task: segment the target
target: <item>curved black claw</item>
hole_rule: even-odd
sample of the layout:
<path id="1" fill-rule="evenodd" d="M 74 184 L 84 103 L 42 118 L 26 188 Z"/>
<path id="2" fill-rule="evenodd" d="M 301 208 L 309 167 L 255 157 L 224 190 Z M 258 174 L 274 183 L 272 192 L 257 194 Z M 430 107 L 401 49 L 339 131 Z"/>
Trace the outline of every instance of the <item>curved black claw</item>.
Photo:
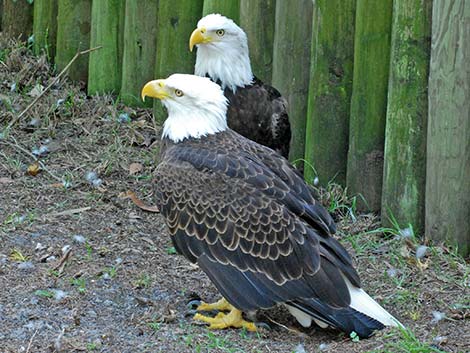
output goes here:
<path id="1" fill-rule="evenodd" d="M 199 299 L 192 299 L 194 300 L 190 300 L 186 305 L 188 309 L 193 310 L 195 311 L 200 304 L 201 304 L 201 300 Z"/>
<path id="2" fill-rule="evenodd" d="M 272 329 L 270 325 L 268 323 L 264 322 L 254 322 L 255 326 L 259 329 L 267 330 L 271 330 Z"/>

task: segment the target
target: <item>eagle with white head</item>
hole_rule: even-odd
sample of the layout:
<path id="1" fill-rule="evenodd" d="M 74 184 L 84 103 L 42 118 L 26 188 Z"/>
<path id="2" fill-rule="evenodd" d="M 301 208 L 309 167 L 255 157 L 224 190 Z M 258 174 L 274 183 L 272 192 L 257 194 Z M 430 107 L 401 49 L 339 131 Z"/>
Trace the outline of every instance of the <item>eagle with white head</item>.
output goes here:
<path id="1" fill-rule="evenodd" d="M 200 19 L 190 38 L 190 50 L 197 46 L 195 74 L 199 76 L 206 76 L 215 82 L 221 85 L 229 102 L 227 117 L 229 127 L 248 138 L 273 149 L 281 153 L 284 157 L 288 156 L 291 134 L 290 126 L 287 109 L 287 102 L 276 89 L 264 83 L 253 75 L 250 62 L 247 37 L 244 31 L 232 20 L 219 14 L 210 14 Z"/>
<path id="2" fill-rule="evenodd" d="M 323 327 L 331 326 L 348 333 L 356 332 L 360 337 L 368 337 L 385 326 L 398 326 L 398 321 L 360 288 L 360 280 L 348 253 L 332 235 L 335 231 L 335 225 L 330 215 L 314 198 L 313 191 L 288 161 L 276 152 L 244 137 L 227 127 L 227 100 L 219 86 L 207 78 L 190 75 L 175 74 L 166 79 L 152 81 L 143 86 L 142 95 L 161 99 L 168 112 L 168 117 L 164 124 L 160 163 L 156 170 L 156 190 L 157 204 L 166 221 L 175 249 L 204 271 L 224 298 L 213 304 L 202 303 L 196 310 L 200 311 L 221 310 L 215 318 L 196 313 L 195 319 L 209 323 L 211 328 L 244 327 L 249 330 L 256 330 L 255 324 L 244 320 L 241 313 L 284 304 L 303 326 L 309 326 L 314 322 Z"/>

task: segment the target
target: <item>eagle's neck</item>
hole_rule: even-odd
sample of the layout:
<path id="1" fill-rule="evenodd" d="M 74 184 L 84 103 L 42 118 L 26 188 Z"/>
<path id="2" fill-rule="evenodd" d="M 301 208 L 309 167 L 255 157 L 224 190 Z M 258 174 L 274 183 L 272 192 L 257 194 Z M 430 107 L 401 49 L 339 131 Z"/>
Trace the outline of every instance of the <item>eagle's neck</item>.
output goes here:
<path id="1" fill-rule="evenodd" d="M 222 89 L 229 88 L 235 93 L 237 87 L 243 87 L 252 84 L 254 78 L 251 68 L 247 44 L 241 46 L 243 47 L 225 46 L 216 46 L 210 44 L 206 45 L 198 45 L 195 69 L 195 74 L 199 76 L 209 76 L 215 82 L 220 82 Z"/>
<path id="2" fill-rule="evenodd" d="M 180 142 L 188 138 L 199 138 L 227 130 L 227 125 L 226 114 L 227 108 L 226 101 L 221 102 L 212 102 L 203 108 L 195 110 L 189 110 L 183 106 L 177 107 L 171 106 L 167 106 L 168 112 L 168 117 L 165 122 L 163 127 L 162 138 L 167 138 L 176 143 Z"/>

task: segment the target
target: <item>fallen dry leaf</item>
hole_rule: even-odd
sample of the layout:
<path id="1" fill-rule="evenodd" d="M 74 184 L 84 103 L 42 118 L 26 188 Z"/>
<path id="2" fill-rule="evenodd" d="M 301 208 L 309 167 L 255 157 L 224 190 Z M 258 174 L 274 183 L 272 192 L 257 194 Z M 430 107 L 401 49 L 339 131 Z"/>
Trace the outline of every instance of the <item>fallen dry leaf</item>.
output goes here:
<path id="1" fill-rule="evenodd" d="M 150 212 L 158 213 L 160 212 L 158 207 L 156 206 L 149 206 L 143 203 L 135 194 L 135 193 L 129 190 L 129 191 L 126 192 L 125 196 L 126 198 L 130 198 L 135 205 L 144 210 Z"/>
<path id="2" fill-rule="evenodd" d="M 34 163 L 27 167 L 27 173 L 32 176 L 36 176 L 41 170 L 40 166 L 38 162 L 34 162 Z"/>
<path id="3" fill-rule="evenodd" d="M 140 173 L 143 169 L 143 165 L 139 163 L 131 163 L 129 166 L 129 173 L 130 175 L 134 175 Z"/>

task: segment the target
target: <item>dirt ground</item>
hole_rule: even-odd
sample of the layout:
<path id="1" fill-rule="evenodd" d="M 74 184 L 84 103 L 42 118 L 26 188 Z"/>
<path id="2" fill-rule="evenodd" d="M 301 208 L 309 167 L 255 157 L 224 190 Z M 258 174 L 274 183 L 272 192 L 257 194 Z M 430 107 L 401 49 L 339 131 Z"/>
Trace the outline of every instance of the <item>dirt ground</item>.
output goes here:
<path id="1" fill-rule="evenodd" d="M 470 352 L 470 273 L 468 263 L 443 246 L 426 244 L 409 230 L 379 228 L 377 216 L 357 214 L 351 201 L 336 187 L 321 191 L 326 205 L 334 212 L 339 224 L 338 236 L 353 255 L 366 291 L 399 319 L 409 330 L 386 330 L 367 340 L 352 339 L 333 330 L 303 329 L 280 308 L 258 313 L 257 320 L 272 327 L 253 334 L 238 330 L 210 331 L 203 325 L 193 321 L 187 303 L 198 296 L 207 301 L 219 299 L 215 288 L 200 270 L 175 253 L 160 214 L 141 210 L 126 194 L 130 189 L 147 205 L 153 205 L 152 174 L 157 164 L 159 127 L 154 124 L 150 110 L 125 107 L 110 96 L 88 97 L 81 86 L 63 79 L 51 89 L 10 129 L 5 128 L 48 84 L 56 73 L 43 57 L 35 57 L 22 45 L 0 38 L 0 352 L 385 352 Z"/>

